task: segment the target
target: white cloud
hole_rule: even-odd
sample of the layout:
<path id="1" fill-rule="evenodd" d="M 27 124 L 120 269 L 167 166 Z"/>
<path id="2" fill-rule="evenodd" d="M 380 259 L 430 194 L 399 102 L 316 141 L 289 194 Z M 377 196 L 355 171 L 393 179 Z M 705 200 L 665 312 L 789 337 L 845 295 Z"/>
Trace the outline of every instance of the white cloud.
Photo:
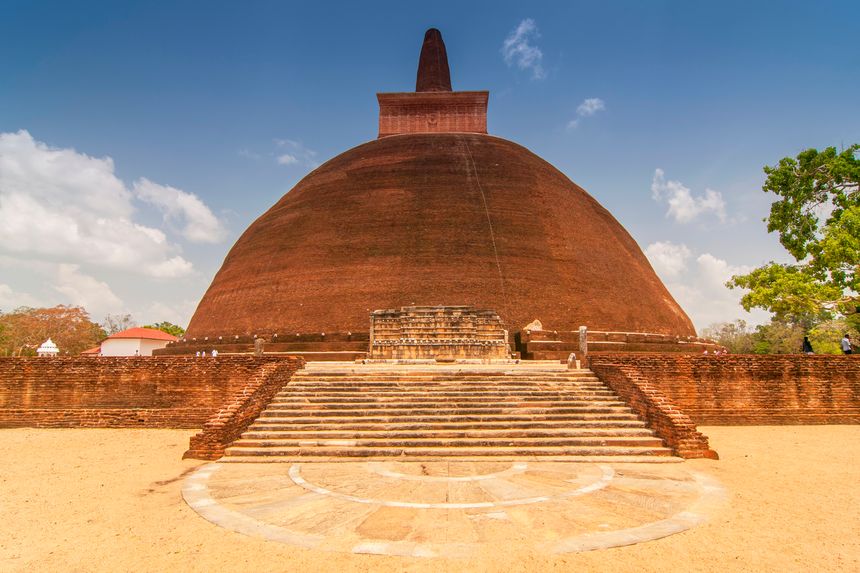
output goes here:
<path id="1" fill-rule="evenodd" d="M 237 152 L 239 156 L 254 160 L 258 160 L 263 159 L 261 155 L 250 150 L 246 148 L 242 148 Z"/>
<path id="2" fill-rule="evenodd" d="M 149 275 L 155 278 L 171 278 L 187 276 L 193 271 L 193 264 L 179 256 L 175 256 L 171 258 L 149 266 L 148 271 Z"/>
<path id="3" fill-rule="evenodd" d="M 604 100 L 597 98 L 587 98 L 578 106 L 576 111 L 577 117 L 568 122 L 568 128 L 573 129 L 579 126 L 581 118 L 593 116 L 598 112 L 606 109 Z"/>
<path id="4" fill-rule="evenodd" d="M 646 247 L 645 253 L 657 273 L 675 299 L 690 317 L 699 331 L 716 322 L 730 322 L 741 317 L 752 325 L 767 322 L 768 314 L 758 310 L 748 313 L 741 307 L 739 302 L 743 292 L 737 289 L 730 289 L 724 285 L 733 275 L 751 272 L 751 267 L 740 265 L 733 265 L 709 253 L 701 253 L 688 265 L 688 261 L 692 256 L 692 252 L 686 245 L 667 242 L 656 242 Z"/>
<path id="5" fill-rule="evenodd" d="M 146 309 L 138 314 L 147 318 L 144 322 L 145 324 L 166 321 L 176 324 L 183 327 L 187 327 L 193 314 L 196 309 L 198 300 L 185 299 L 172 304 L 168 304 L 161 302 L 154 302 Z"/>
<path id="6" fill-rule="evenodd" d="M 703 214 L 712 213 L 722 222 L 726 222 L 725 202 L 720 193 L 711 189 L 706 189 L 703 196 L 693 196 L 691 190 L 678 181 L 665 181 L 664 170 L 657 168 L 655 172 L 651 183 L 652 198 L 657 202 L 666 201 L 669 207 L 666 214 L 681 223 L 688 223 L 693 221 Z"/>
<path id="7" fill-rule="evenodd" d="M 59 264 L 57 274 L 57 283 L 53 288 L 65 298 L 65 303 L 84 307 L 93 316 L 100 316 L 119 311 L 123 309 L 123 303 L 112 291 L 107 284 L 81 272 L 78 265 L 68 264 Z"/>
<path id="8" fill-rule="evenodd" d="M 683 244 L 677 245 L 670 242 L 657 242 L 647 246 L 645 250 L 645 254 L 659 275 L 674 278 L 678 277 L 681 272 L 686 269 L 686 262 L 692 252 Z"/>
<path id="9" fill-rule="evenodd" d="M 529 18 L 521 21 L 518 25 L 508 36 L 504 41 L 501 50 L 505 62 L 508 66 L 515 65 L 522 70 L 531 70 L 533 79 L 542 79 L 547 76 L 542 66 L 543 53 L 534 43 L 540 36 L 536 23 L 533 19 Z"/>
<path id="10" fill-rule="evenodd" d="M 14 290 L 8 285 L 4 284 L 0 284 L 0 312 L 8 312 L 22 306 L 34 307 L 39 305 L 38 300 L 34 297 L 27 293 L 18 292 Z"/>
<path id="11" fill-rule="evenodd" d="M 222 224 L 205 204 L 195 195 L 170 186 L 157 184 L 143 177 L 134 183 L 133 187 L 135 196 L 141 200 L 156 206 L 168 221 L 179 221 L 184 223 L 181 233 L 188 240 L 197 243 L 216 243 L 222 241 L 226 236 L 226 230 Z"/>
<path id="12" fill-rule="evenodd" d="M 577 108 L 577 115 L 584 117 L 591 116 L 600 111 L 605 110 L 605 102 L 599 98 L 586 98 Z"/>
<path id="13" fill-rule="evenodd" d="M 316 151 L 307 147 L 301 142 L 293 139 L 281 138 L 276 138 L 271 141 L 274 145 L 274 149 L 267 152 L 260 153 L 244 148 L 240 149 L 237 153 L 241 156 L 256 161 L 264 160 L 271 161 L 280 166 L 291 166 L 295 165 L 314 169 L 320 165 L 318 160 Z"/>
<path id="14" fill-rule="evenodd" d="M 170 243 L 163 231 L 133 221 L 134 196 L 114 173 L 113 161 L 109 158 L 94 158 L 70 149 L 57 149 L 35 140 L 26 130 L 15 133 L 0 133 L 0 252 L 24 259 L 36 259 L 67 263 L 84 263 L 157 277 L 176 277 L 190 274 L 193 265 L 177 254 L 179 247 Z M 185 218 L 200 216 L 200 210 L 186 200 L 186 205 L 180 210 Z M 197 232 L 192 224 L 189 231 L 192 235 Z M 182 194 L 194 199 L 194 195 Z"/>
<path id="15" fill-rule="evenodd" d="M 300 141 L 289 139 L 275 139 L 274 142 L 279 150 L 276 155 L 275 160 L 278 165 L 291 165 L 300 164 L 313 169 L 319 166 L 317 159 L 317 152 L 304 146 Z"/>

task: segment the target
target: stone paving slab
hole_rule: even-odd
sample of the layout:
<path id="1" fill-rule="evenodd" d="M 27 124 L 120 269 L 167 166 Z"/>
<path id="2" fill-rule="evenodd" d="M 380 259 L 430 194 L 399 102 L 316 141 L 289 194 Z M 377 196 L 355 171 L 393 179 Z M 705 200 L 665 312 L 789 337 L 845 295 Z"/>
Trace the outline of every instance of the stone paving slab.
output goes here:
<path id="1" fill-rule="evenodd" d="M 468 557 L 486 545 L 513 542 L 541 553 L 562 553 L 593 550 L 645 542 L 689 529 L 711 517 L 725 502 L 725 491 L 712 477 L 688 470 L 684 464 L 510 460 L 393 461 L 389 459 L 354 462 L 241 463 L 212 463 L 201 467 L 184 481 L 183 499 L 204 518 L 220 526 L 244 534 L 317 550 L 419 557 Z"/>
<path id="2" fill-rule="evenodd" d="M 503 461 L 512 462 L 522 461 L 543 462 L 562 461 L 568 463 L 626 463 L 669 464 L 683 463 L 684 459 L 674 456 L 623 456 L 617 455 L 595 456 L 526 456 L 500 455 L 491 457 L 493 462 Z M 330 456 L 322 456 L 305 455 L 301 456 L 232 456 L 223 458 L 217 463 L 252 463 L 261 464 L 272 463 L 276 464 L 291 463 L 338 463 L 353 464 L 358 463 L 355 458 L 349 458 Z M 401 456 L 396 459 L 401 462 L 429 462 L 443 463 L 447 462 L 482 461 L 488 460 L 488 456 L 476 456 L 458 455 L 456 456 L 446 456 L 442 462 L 439 457 L 421 456 Z M 368 456 L 360 459 L 366 461 L 392 461 L 392 456 Z"/>

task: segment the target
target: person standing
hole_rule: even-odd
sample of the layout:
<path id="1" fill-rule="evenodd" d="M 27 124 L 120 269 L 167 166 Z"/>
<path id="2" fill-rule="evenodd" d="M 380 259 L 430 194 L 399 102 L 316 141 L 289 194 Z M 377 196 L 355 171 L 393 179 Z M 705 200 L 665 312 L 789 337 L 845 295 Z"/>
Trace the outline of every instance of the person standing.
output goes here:
<path id="1" fill-rule="evenodd" d="M 802 345 L 802 352 L 805 354 L 814 354 L 814 351 L 810 342 L 808 336 L 804 336 L 803 342 Z"/>
<path id="2" fill-rule="evenodd" d="M 850 340 L 850 336 L 847 332 L 841 340 L 841 348 L 844 354 L 848 355 L 853 353 L 852 349 L 852 345 Z"/>

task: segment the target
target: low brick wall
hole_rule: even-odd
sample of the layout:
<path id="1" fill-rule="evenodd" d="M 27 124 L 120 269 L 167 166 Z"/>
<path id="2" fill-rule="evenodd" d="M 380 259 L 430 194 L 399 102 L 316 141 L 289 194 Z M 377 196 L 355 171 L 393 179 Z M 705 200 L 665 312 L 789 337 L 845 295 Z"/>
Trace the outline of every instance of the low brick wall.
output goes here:
<path id="1" fill-rule="evenodd" d="M 630 406 L 633 411 L 671 448 L 676 455 L 685 458 L 703 458 L 718 459 L 717 454 L 709 446 L 707 437 L 697 431 L 695 423 L 666 398 L 659 390 L 634 368 L 613 364 L 592 364 L 592 371 Z"/>
<path id="2" fill-rule="evenodd" d="M 280 357 L 236 356 L 211 358 L 181 357 L 106 357 L 0 358 L 0 427 L 37 427 L 41 428 L 102 427 L 180 428 L 199 428 L 230 399 L 243 389 L 263 366 L 291 359 Z"/>
<path id="3" fill-rule="evenodd" d="M 261 367 L 247 383 L 228 400 L 203 426 L 202 432 L 191 437 L 189 450 L 185 452 L 183 458 L 214 460 L 223 456 L 226 447 L 239 437 L 267 406 L 282 387 L 289 382 L 294 372 L 303 366 L 303 360 L 295 358 L 288 358 L 281 361 L 270 363 Z"/>
<path id="4" fill-rule="evenodd" d="M 651 333 L 615 332 L 588 330 L 587 335 L 588 354 L 624 352 L 699 354 L 706 350 L 710 352 L 722 348 L 713 341 L 694 337 L 686 337 Z M 514 335 L 517 350 L 527 359 L 542 360 L 566 360 L 571 352 L 581 356 L 579 331 L 531 330 L 524 330 Z"/>
<path id="5" fill-rule="evenodd" d="M 698 425 L 860 424 L 860 356 L 798 355 L 707 355 L 689 356 L 665 354 L 617 354 L 595 354 L 589 357 L 591 368 L 599 375 L 611 366 L 623 367 L 627 373 L 647 382 Z"/>

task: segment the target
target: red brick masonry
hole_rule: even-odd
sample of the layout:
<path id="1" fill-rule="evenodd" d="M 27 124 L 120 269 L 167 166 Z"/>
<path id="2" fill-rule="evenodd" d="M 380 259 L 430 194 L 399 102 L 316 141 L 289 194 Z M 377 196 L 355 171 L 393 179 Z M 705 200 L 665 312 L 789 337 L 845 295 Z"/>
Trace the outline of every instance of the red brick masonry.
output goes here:
<path id="1" fill-rule="evenodd" d="M 619 372 L 638 377 L 664 396 L 665 401 L 677 407 L 697 424 L 710 425 L 849 424 L 860 423 L 860 356 L 798 355 L 702 355 L 690 356 L 663 354 L 595 354 L 590 357 L 591 368 L 602 378 L 617 377 Z"/>
<path id="2" fill-rule="evenodd" d="M 621 356 L 617 363 L 601 361 L 605 356 L 593 356 L 591 363 L 591 370 L 630 406 L 633 410 L 665 443 L 677 455 L 684 458 L 705 458 L 718 459 L 717 453 L 710 449 L 707 437 L 697 431 L 695 423 L 649 381 L 647 372 L 641 372 L 634 366 L 623 364 L 626 357 Z"/>
<path id="3" fill-rule="evenodd" d="M 238 438 L 266 407 L 282 387 L 289 382 L 293 373 L 304 365 L 304 361 L 299 358 L 288 358 L 264 365 L 248 380 L 244 387 L 237 391 L 203 426 L 203 431 L 191 438 L 189 450 L 185 452 L 183 458 L 214 460 L 223 456 L 225 448 Z"/>
<path id="4" fill-rule="evenodd" d="M 258 378 L 262 368 L 272 364 L 287 364 L 295 370 L 298 365 L 296 359 L 280 357 L 231 356 L 214 358 L 178 357 L 171 356 L 123 358 L 106 357 L 30 358 L 0 358 L 0 427 L 39 427 L 43 428 L 94 427 L 199 428 L 228 401 L 247 389 L 249 382 Z"/>
<path id="5" fill-rule="evenodd" d="M 377 94 L 380 109 L 379 120 L 379 138 L 402 134 L 427 133 L 487 133 L 487 121 L 488 91 L 468 92 L 449 92 L 383 93 Z"/>

